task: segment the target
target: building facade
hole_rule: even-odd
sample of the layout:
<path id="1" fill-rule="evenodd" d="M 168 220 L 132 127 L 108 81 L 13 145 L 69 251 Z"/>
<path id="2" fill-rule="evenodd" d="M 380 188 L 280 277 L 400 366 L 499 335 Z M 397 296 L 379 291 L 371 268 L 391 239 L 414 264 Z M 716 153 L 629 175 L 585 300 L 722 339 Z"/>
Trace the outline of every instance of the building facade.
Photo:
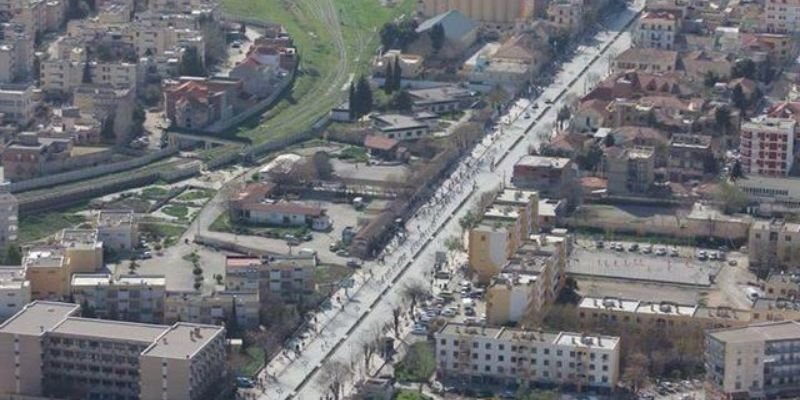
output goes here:
<path id="1" fill-rule="evenodd" d="M 760 117 L 742 124 L 740 138 L 741 165 L 744 173 L 777 177 L 786 176 L 792 167 L 794 158 L 794 144 L 797 127 L 797 121 L 791 118 L 776 118 Z"/>
<path id="2" fill-rule="evenodd" d="M 788 222 L 781 219 L 774 219 L 770 220 L 754 220 L 749 232 L 748 243 L 748 256 L 750 268 L 765 271 L 794 267 L 800 264 L 800 224 Z"/>
<path id="3" fill-rule="evenodd" d="M 162 275 L 124 275 L 116 278 L 109 274 L 84 274 L 80 273 L 72 275 L 71 284 L 71 293 L 76 303 L 89 308 L 97 317 L 102 318 L 135 322 L 156 323 L 164 323 L 164 303 L 166 287 L 166 278 Z"/>
<path id="4" fill-rule="evenodd" d="M 592 388 L 610 391 L 614 389 L 620 377 L 619 364 L 620 343 L 618 337 L 603 336 L 563 332 L 557 333 L 506 328 L 479 327 L 453 323 L 448 323 L 435 334 L 437 372 L 440 377 L 451 378 L 462 378 L 476 383 L 480 382 L 506 384 L 510 383 L 523 385 L 538 384 L 566 385 L 581 388 Z"/>
<path id="5" fill-rule="evenodd" d="M 679 21 L 676 15 L 673 13 L 663 11 L 659 12 L 646 12 L 639 18 L 632 36 L 634 44 L 639 47 L 673 50 L 675 46 L 675 37 L 678 33 L 679 27 Z"/>

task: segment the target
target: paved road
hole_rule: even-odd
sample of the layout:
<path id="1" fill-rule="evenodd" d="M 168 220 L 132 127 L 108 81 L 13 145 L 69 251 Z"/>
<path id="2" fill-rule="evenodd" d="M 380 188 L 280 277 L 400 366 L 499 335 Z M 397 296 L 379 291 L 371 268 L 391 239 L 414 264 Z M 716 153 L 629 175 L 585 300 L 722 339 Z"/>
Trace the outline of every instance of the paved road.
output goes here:
<path id="1" fill-rule="evenodd" d="M 391 309 L 403 303 L 403 289 L 410 283 L 426 280 L 433 263 L 435 251 L 443 248 L 446 238 L 460 233 L 459 218 L 471 208 L 481 192 L 489 190 L 500 184 L 517 160 L 526 153 L 529 145 L 538 145 L 543 139 L 547 139 L 556 121 L 557 110 L 565 104 L 565 99 L 577 97 L 608 72 L 609 54 L 617 54 L 630 46 L 630 36 L 627 32 L 619 34 L 641 8 L 642 2 L 638 1 L 635 9 L 629 9 L 607 23 L 609 30 L 598 34 L 592 47 L 579 48 L 577 55 L 561 69 L 553 84 L 546 88 L 540 97 L 538 110 L 529 110 L 533 117 L 529 119 L 519 118 L 486 139 L 443 186 L 431 205 L 409 221 L 408 239 L 387 256 L 386 265 L 367 265 L 365 272 L 356 276 L 356 286 L 348 293 L 351 299 L 341 311 L 337 306 L 318 316 L 319 325 L 324 326 L 321 336 L 306 342 L 300 353 L 274 358 L 262 374 L 262 379 L 269 379 L 269 384 L 258 396 L 262 399 L 318 399 L 328 394 L 328 382 L 320 382 L 320 371 L 329 360 L 338 360 L 359 369 L 359 345 L 376 327 L 384 326 L 391 317 Z M 547 107 L 542 104 L 543 99 L 553 100 L 553 104 Z M 490 168 L 493 160 L 497 168 Z M 343 301 L 347 297 L 338 293 Z"/>

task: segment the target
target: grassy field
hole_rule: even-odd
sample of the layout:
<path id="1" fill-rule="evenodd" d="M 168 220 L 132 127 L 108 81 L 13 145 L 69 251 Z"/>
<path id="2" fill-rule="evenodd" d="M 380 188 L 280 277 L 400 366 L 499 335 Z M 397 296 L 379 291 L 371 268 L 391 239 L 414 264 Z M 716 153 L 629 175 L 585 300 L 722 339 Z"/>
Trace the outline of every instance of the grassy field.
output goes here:
<path id="1" fill-rule="evenodd" d="M 191 201 L 207 199 L 213 196 L 214 192 L 210 190 L 202 189 L 194 189 L 181 194 L 176 200 L 185 201 Z"/>
<path id="2" fill-rule="evenodd" d="M 402 382 L 424 382 L 428 380 L 435 370 L 436 366 L 436 362 L 434 356 L 434 350 L 432 344 L 428 342 L 417 342 L 411 345 L 402 361 L 395 366 L 395 377 Z"/>
<path id="3" fill-rule="evenodd" d="M 65 228 L 69 228 L 87 221 L 83 216 L 75 214 L 68 212 L 50 212 L 38 213 L 34 215 L 27 215 L 20 218 L 19 226 L 18 239 L 20 243 L 26 243 L 42 239 L 55 233 Z"/>
<path id="4" fill-rule="evenodd" d="M 222 0 L 223 7 L 228 13 L 279 23 L 286 27 L 298 48 L 301 59 L 301 65 L 294 85 L 286 97 L 268 112 L 266 121 L 256 126 L 244 126 L 235 134 L 249 139 L 256 143 L 275 138 L 285 137 L 302 132 L 310 128 L 316 120 L 327 113 L 331 107 L 345 99 L 346 91 L 338 90 L 348 82 L 350 74 L 358 75 L 368 71 L 371 56 L 379 44 L 378 31 L 384 23 L 399 15 L 410 12 L 413 8 L 414 0 L 405 0 L 402 5 L 391 8 L 383 7 L 378 0 Z M 339 20 L 334 22 L 329 15 L 325 17 L 322 5 L 324 1 L 333 1 Z M 330 32 L 341 29 L 346 57 L 341 57 L 337 47 L 335 35 Z"/>

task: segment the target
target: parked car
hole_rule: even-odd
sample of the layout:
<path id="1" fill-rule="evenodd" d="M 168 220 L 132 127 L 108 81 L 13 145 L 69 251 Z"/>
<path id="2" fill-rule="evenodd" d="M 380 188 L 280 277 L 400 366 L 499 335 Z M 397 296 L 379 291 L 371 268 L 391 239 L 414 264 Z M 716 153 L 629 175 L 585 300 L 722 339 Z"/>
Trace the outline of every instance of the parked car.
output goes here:
<path id="1" fill-rule="evenodd" d="M 346 265 L 351 268 L 361 268 L 362 265 L 360 261 L 355 259 L 352 259 L 348 261 Z"/>
<path id="2" fill-rule="evenodd" d="M 416 335 L 427 335 L 429 329 L 425 326 L 420 324 L 416 324 L 412 329 L 411 334 Z"/>
<path id="3" fill-rule="evenodd" d="M 245 377 L 237 377 L 236 379 L 236 383 L 237 387 L 242 388 L 254 388 L 255 384 L 253 380 L 249 378 Z"/>

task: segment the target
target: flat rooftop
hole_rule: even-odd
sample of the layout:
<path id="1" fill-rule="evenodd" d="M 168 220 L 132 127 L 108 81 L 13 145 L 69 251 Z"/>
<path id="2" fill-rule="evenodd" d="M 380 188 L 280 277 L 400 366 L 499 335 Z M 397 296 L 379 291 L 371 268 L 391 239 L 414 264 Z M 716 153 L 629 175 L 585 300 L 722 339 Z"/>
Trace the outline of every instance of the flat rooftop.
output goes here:
<path id="1" fill-rule="evenodd" d="M 725 263 L 710 261 L 701 262 L 691 258 L 660 256 L 653 254 L 647 254 L 624 252 L 618 252 L 608 249 L 587 249 L 578 246 L 574 248 L 567 264 L 567 273 L 578 276 L 589 277 L 676 284 L 681 285 L 708 287 L 712 285 L 708 275 L 716 276 Z"/>
<path id="2" fill-rule="evenodd" d="M 133 210 L 103 210 L 98 213 L 97 222 L 98 227 L 107 227 L 133 224 L 135 216 Z"/>
<path id="3" fill-rule="evenodd" d="M 71 286 L 75 287 L 117 286 L 166 286 L 166 279 L 164 275 L 122 275 L 115 279 L 111 274 L 93 274 L 89 273 L 83 274 L 73 274 L 71 282 Z"/>
<path id="4" fill-rule="evenodd" d="M 98 232 L 94 229 L 64 229 L 61 234 L 61 244 L 66 248 L 93 248 L 100 244 L 98 240 Z"/>
<path id="5" fill-rule="evenodd" d="M 570 347 L 585 347 L 608 350 L 612 350 L 618 346 L 619 342 L 619 337 L 608 336 L 592 335 L 568 332 L 551 332 L 526 330 L 505 327 L 499 328 L 470 326 L 463 324 L 450 322 L 440 329 L 440 334 L 449 335 L 494 338 L 494 339 L 508 341 L 516 341 L 541 342 Z"/>
<path id="6" fill-rule="evenodd" d="M 758 324 L 743 327 L 717 330 L 708 332 L 708 335 L 723 342 L 735 343 L 740 342 L 770 341 L 793 340 L 800 339 L 800 324 L 796 321 L 784 321 L 772 323 Z"/>
<path id="7" fill-rule="evenodd" d="M 549 157 L 527 155 L 520 158 L 516 165 L 519 166 L 542 168 L 562 169 L 566 167 L 571 160 L 567 158 Z"/>
<path id="8" fill-rule="evenodd" d="M 100 340 L 107 340 L 146 343 L 151 343 L 155 340 L 167 330 L 168 326 L 137 323 L 109 320 L 94 319 L 74 317 L 68 317 L 50 331 L 55 334 L 92 338 L 96 338 Z"/>
<path id="9" fill-rule="evenodd" d="M 578 347 L 585 347 L 595 349 L 612 350 L 619 346 L 619 337 L 596 335 L 589 335 L 577 333 L 562 332 L 555 341 L 556 344 L 561 346 Z"/>
<path id="10" fill-rule="evenodd" d="M 0 332 L 12 334 L 27 335 L 40 335 L 56 326 L 65 319 L 79 310 L 79 306 L 75 304 L 43 301 L 35 301 L 25 305 L 23 309 L 0 325 Z"/>
<path id="11" fill-rule="evenodd" d="M 512 188 L 506 188 L 498 193 L 498 194 L 494 201 L 497 204 L 510 204 L 523 206 L 529 203 L 531 197 L 536 197 L 538 200 L 538 191 Z"/>
<path id="12" fill-rule="evenodd" d="M 224 330 L 224 328 L 215 326 L 183 323 L 176 323 L 160 336 L 157 341 L 144 351 L 143 355 L 162 358 L 183 359 L 187 359 L 191 358 L 201 349 L 205 346 Z"/>
<path id="13" fill-rule="evenodd" d="M 33 248 L 25 256 L 22 263 L 27 267 L 51 268 L 63 266 L 64 260 L 63 250 L 57 248 Z"/>

